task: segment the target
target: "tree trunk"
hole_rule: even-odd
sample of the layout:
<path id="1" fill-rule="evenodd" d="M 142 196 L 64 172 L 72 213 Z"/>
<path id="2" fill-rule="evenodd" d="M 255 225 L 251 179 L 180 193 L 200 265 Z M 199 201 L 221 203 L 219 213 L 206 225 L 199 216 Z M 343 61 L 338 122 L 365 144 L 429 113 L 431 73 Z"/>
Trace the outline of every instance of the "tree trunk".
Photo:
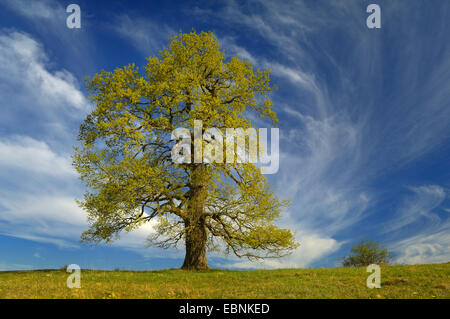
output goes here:
<path id="1" fill-rule="evenodd" d="M 185 259 L 183 264 L 182 269 L 187 270 L 208 270 L 209 268 L 206 257 L 206 244 L 207 234 L 206 229 L 203 222 L 198 222 L 195 226 L 191 227 L 186 236 L 185 244 L 186 248 L 186 252 Z"/>
<path id="2" fill-rule="evenodd" d="M 199 164 L 192 173 L 191 182 L 191 194 L 189 200 L 188 209 L 189 215 L 184 221 L 186 229 L 185 240 L 186 254 L 182 269 L 189 270 L 208 270 L 209 268 L 206 257 L 207 230 L 205 223 L 205 201 L 207 194 L 207 186 L 203 164 Z"/>

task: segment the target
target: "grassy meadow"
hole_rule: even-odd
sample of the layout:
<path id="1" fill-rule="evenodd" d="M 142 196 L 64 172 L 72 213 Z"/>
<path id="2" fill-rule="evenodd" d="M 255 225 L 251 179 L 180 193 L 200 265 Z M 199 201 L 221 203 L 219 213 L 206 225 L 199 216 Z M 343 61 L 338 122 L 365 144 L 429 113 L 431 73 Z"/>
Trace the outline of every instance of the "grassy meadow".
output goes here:
<path id="1" fill-rule="evenodd" d="M 115 271 L 81 270 L 81 289 L 67 289 L 66 281 L 69 274 L 62 270 L 16 271 L 0 272 L 0 298 L 90 298 L 103 299 L 126 298 L 373 298 L 377 299 L 388 298 L 450 298 L 450 263 L 444 264 L 406 266 L 385 266 L 381 268 L 381 289 L 370 289 L 366 287 L 366 280 L 369 275 L 364 268 L 341 268 L 293 269 L 241 271 L 221 270 L 214 270 L 203 272 L 191 272 L 179 270 L 144 271 Z"/>

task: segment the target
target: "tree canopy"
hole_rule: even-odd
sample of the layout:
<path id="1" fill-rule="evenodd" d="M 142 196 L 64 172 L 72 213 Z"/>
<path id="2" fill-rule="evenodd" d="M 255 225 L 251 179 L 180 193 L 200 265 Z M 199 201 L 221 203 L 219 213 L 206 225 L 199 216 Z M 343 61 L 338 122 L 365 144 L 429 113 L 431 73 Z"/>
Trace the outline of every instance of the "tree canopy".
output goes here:
<path id="1" fill-rule="evenodd" d="M 291 230 L 279 228 L 275 223 L 281 213 L 288 205 L 288 201 L 280 200 L 271 190 L 267 180 L 254 163 L 174 163 L 170 152 L 176 142 L 171 137 L 172 131 L 179 127 L 194 128 L 194 120 L 201 120 L 204 128 L 249 128 L 253 126 L 249 115 L 267 118 L 274 126 L 278 120 L 268 95 L 272 92 L 268 70 L 255 69 L 249 62 L 236 57 L 227 58 L 213 34 L 204 32 L 185 34 L 181 33 L 171 38 L 167 47 L 160 51 L 158 56 L 148 58 L 146 66 L 141 70 L 133 64 L 108 72 L 103 70 L 85 81 L 95 108 L 86 118 L 79 130 L 80 145 L 76 147 L 73 162 L 87 188 L 84 199 L 78 203 L 87 211 L 90 228 L 82 234 L 82 240 L 90 242 L 110 241 L 116 239 L 121 231 L 130 231 L 149 221 L 155 221 L 155 231 L 148 243 L 164 248 L 175 246 L 181 241 L 185 243 L 186 255 L 183 269 L 208 269 L 206 249 L 220 251 L 252 259 L 284 256 L 297 246 Z"/>

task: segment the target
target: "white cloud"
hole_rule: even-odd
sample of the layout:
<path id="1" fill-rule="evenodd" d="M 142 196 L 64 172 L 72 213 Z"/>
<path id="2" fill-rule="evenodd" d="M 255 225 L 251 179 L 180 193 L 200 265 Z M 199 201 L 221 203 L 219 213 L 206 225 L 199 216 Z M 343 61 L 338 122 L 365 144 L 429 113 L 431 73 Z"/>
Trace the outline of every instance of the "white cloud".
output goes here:
<path id="1" fill-rule="evenodd" d="M 31 1 L 21 0 L 4 0 L 3 3 L 5 5 L 16 12 L 26 17 L 34 19 L 34 18 L 47 20 L 56 18 L 58 11 L 62 16 L 64 13 L 62 6 L 57 2 L 50 0 Z"/>
<path id="2" fill-rule="evenodd" d="M 370 196 L 362 187 L 364 179 L 358 176 L 360 168 L 358 151 L 360 143 L 359 128 L 344 118 L 328 118 L 321 120 L 306 116 L 286 106 L 282 109 L 299 119 L 299 124 L 297 128 L 293 128 L 283 133 L 280 142 L 281 146 L 280 173 L 276 181 L 276 188 L 280 190 L 282 196 L 295 199 L 293 206 L 290 210 L 290 217 L 309 229 L 316 229 L 326 236 L 330 236 L 357 222 L 369 204 Z"/>
<path id="3" fill-rule="evenodd" d="M 30 270 L 34 268 L 34 266 L 23 264 L 14 264 L 10 263 L 0 262 L 0 271 L 9 271 L 26 270 Z"/>
<path id="4" fill-rule="evenodd" d="M 128 40 L 139 50 L 146 56 L 152 56 L 157 54 L 162 47 L 167 45 L 170 36 L 175 34 L 174 30 L 164 24 L 157 23 L 147 18 L 131 16 L 123 14 L 117 17 L 115 22 L 113 28 L 121 37 Z"/>
<path id="5" fill-rule="evenodd" d="M 59 155 L 53 152 L 47 143 L 33 139 L 27 136 L 15 136 L 7 138 L 0 138 L 0 167 L 5 170 L 12 169 L 16 169 L 54 176 L 64 176 L 68 177 L 76 175 L 71 163 L 69 154 Z"/>
<path id="6" fill-rule="evenodd" d="M 0 5 L 1 9 L 11 14 L 19 22 L 15 25 L 21 25 L 22 21 L 26 20 L 24 27 L 32 26 L 30 31 L 34 38 L 52 47 L 57 48 L 55 51 L 51 51 L 50 54 L 58 54 L 58 62 L 66 64 L 67 68 L 78 76 L 84 77 L 87 74 L 97 71 L 94 60 L 98 53 L 97 47 L 92 38 L 93 34 L 92 29 L 99 26 L 97 18 L 92 25 L 90 13 L 86 14 L 89 10 L 85 5 L 81 4 L 81 11 L 82 27 L 78 29 L 69 29 L 66 24 L 66 19 L 70 14 L 65 11 L 70 2 L 63 3 L 57 0 L 1 0 Z M 53 56 L 51 60 L 54 61 Z"/>
<path id="7" fill-rule="evenodd" d="M 62 248 L 79 248 L 78 241 L 82 232 L 88 229 L 87 218 L 87 213 L 76 204 L 75 197 L 81 195 L 81 190 L 75 186 L 77 177 L 71 164 L 69 155 L 59 155 L 52 150 L 47 143 L 25 136 L 15 136 L 0 139 L 0 171 L 4 172 L 0 176 L 0 234 L 45 243 L 50 243 Z M 145 249 L 145 240 L 152 231 L 154 223 L 150 222 L 130 233 L 124 233 L 114 245 L 141 253 L 145 255 L 150 253 Z"/>
<path id="8" fill-rule="evenodd" d="M 39 242 L 51 243 L 60 247 L 71 248 L 79 247 L 78 241 L 82 232 L 88 228 L 85 212 L 76 205 L 75 198 L 82 194 L 75 171 L 72 166 L 70 154 L 63 152 L 57 152 L 49 142 L 23 135 L 10 135 L 0 138 L 0 166 L 2 182 L 0 186 L 0 233 L 7 235 Z M 50 71 L 49 60 L 41 44 L 25 33 L 2 31 L 0 35 L 0 95 L 6 99 L 10 96 L 16 96 L 10 105 L 5 105 L 2 112 L 9 122 L 17 121 L 27 125 L 27 121 L 22 121 L 23 113 L 35 114 L 36 118 L 31 122 L 46 123 L 50 139 L 60 138 L 60 144 L 72 145 L 75 141 L 72 135 L 67 136 L 65 131 L 75 113 L 80 119 L 90 107 L 83 93 L 79 90 L 77 81 L 73 75 L 65 70 Z M 136 248 L 138 241 L 144 248 L 145 227 L 135 233 L 131 233 L 119 242 L 121 247 Z"/>
<path id="9" fill-rule="evenodd" d="M 78 242 L 82 232 L 88 229 L 87 218 L 87 213 L 76 204 L 74 194 L 67 190 L 62 190 L 49 186 L 51 182 L 43 174 L 38 182 L 24 180 L 28 187 L 35 190 L 31 193 L 23 191 L 18 192 L 5 189 L 5 186 L 0 187 L 1 192 L 0 201 L 0 233 L 6 235 L 40 242 L 53 244 L 63 248 L 80 248 Z M 154 222 L 150 222 L 129 233 L 122 233 L 121 238 L 112 245 L 128 249 L 144 254 L 148 253 L 145 248 L 145 240 L 153 231 Z M 45 190 L 39 192 L 39 186 Z"/>
<path id="10" fill-rule="evenodd" d="M 32 234 L 29 230 L 23 232 L 16 230 L 9 232 L 4 230 L 3 224 L 0 224 L 0 230 L 3 235 L 13 237 L 24 239 L 40 243 L 45 243 L 54 245 L 60 248 L 71 249 L 76 249 L 80 247 L 72 242 L 74 240 L 69 240 L 58 238 L 52 238 L 46 233 L 41 236 Z"/>
<path id="11" fill-rule="evenodd" d="M 286 78 L 295 83 L 298 83 L 311 88 L 315 87 L 313 76 L 306 74 L 299 70 L 295 70 L 286 66 L 280 64 L 275 62 L 267 63 L 266 66 L 267 68 L 271 69 L 272 73 L 280 77 Z"/>
<path id="12" fill-rule="evenodd" d="M 67 107 L 73 107 L 80 110 L 86 111 L 89 107 L 88 102 L 78 87 L 78 83 L 72 74 L 66 70 L 50 71 L 47 66 L 48 59 L 41 45 L 28 35 L 24 33 L 16 32 L 2 32 L 0 35 L 0 79 L 3 83 L 0 87 L 0 93 L 4 96 L 11 96 L 11 91 L 16 95 L 23 95 L 31 97 L 29 103 L 33 103 L 34 107 L 42 106 L 47 107 L 53 107 L 59 109 Z"/>
<path id="13" fill-rule="evenodd" d="M 0 171 L 11 173 L 4 176 L 0 188 L 0 233 L 6 235 L 40 242 L 51 243 L 61 247 L 69 248 L 80 247 L 73 241 L 78 241 L 82 232 L 88 228 L 87 219 L 87 213 L 76 204 L 75 197 L 80 196 L 81 190 L 74 186 L 77 177 L 71 165 L 69 156 L 61 156 L 52 151 L 47 143 L 23 136 L 18 136 L 8 139 L 0 139 Z M 131 233 L 125 233 L 115 245 L 119 247 L 135 250 L 144 249 L 146 237 L 152 232 L 153 222 L 144 225 Z M 10 189 L 13 184 L 18 185 L 19 189 Z M 19 179 L 20 183 L 11 181 Z"/>
<path id="14" fill-rule="evenodd" d="M 29 223 L 34 225 L 38 228 L 44 228 L 45 222 L 56 223 L 63 223 L 75 226 L 86 226 L 86 215 L 77 205 L 74 198 L 58 194 L 50 194 L 48 195 L 38 193 L 34 194 L 26 194 L 3 196 L 0 197 L 2 205 L 5 209 L 2 213 L 1 219 L 16 223 Z M 57 229 L 50 230 L 52 234 L 60 233 L 60 235 L 68 235 L 65 231 L 61 232 Z"/>
<path id="15" fill-rule="evenodd" d="M 395 215 L 382 226 L 383 231 L 394 237 L 388 247 L 395 253 L 395 263 L 406 264 L 437 263 L 450 261 L 450 218 L 445 215 L 439 215 L 438 210 L 447 197 L 445 189 L 438 185 L 425 185 L 416 187 L 408 187 L 412 194 L 408 195 L 397 210 Z"/>
<path id="16" fill-rule="evenodd" d="M 224 49 L 227 57 L 235 56 L 239 56 L 240 58 L 248 61 L 254 66 L 258 64 L 260 64 L 259 63 L 258 59 L 245 48 L 236 44 L 234 38 L 226 36 L 227 37 L 218 37 L 215 33 L 215 35 L 218 39 L 218 41 L 221 45 L 221 49 Z"/>
<path id="17" fill-rule="evenodd" d="M 67 194 L 61 193 L 46 194 L 46 191 L 40 192 L 36 189 L 31 195 L 24 192 L 11 192 L 3 187 L 2 192 L 0 209 L 1 213 L 0 220 L 0 233 L 9 236 L 21 238 L 38 242 L 49 243 L 65 248 L 75 248 L 79 246 L 73 242 L 78 240 L 81 233 L 87 226 L 86 215 L 76 204 L 74 198 Z M 28 184 L 31 182 L 23 181 Z M 47 184 L 44 188 L 48 188 Z"/>
<path id="18" fill-rule="evenodd" d="M 281 268 L 294 268 L 305 267 L 325 256 L 334 252 L 342 245 L 332 238 L 322 237 L 316 234 L 299 234 L 296 239 L 302 244 L 291 255 L 281 258 L 271 259 L 267 259 L 260 261 L 255 261 L 251 262 L 247 260 L 239 260 L 224 264 L 222 266 L 234 268 L 250 268 L 248 269 L 256 268 L 260 269 Z"/>
<path id="19" fill-rule="evenodd" d="M 403 264 L 417 264 L 450 262 L 450 223 L 449 223 L 433 234 L 427 235 L 417 235 L 400 241 L 393 246 L 393 249 L 398 255 L 395 260 L 396 263 Z"/>
<path id="20" fill-rule="evenodd" d="M 412 196 L 409 196 L 402 202 L 393 219 L 389 220 L 389 224 L 384 227 L 384 232 L 391 232 L 415 223 L 420 222 L 422 231 L 426 230 L 428 226 L 434 227 L 432 226 L 439 224 L 440 219 L 437 214 L 433 213 L 433 210 L 440 206 L 446 198 L 446 193 L 444 189 L 437 185 L 423 185 L 425 186 L 413 187 L 409 187 L 409 190 L 413 192 Z"/>
<path id="21" fill-rule="evenodd" d="M 79 90 L 77 81 L 73 75 L 64 69 L 51 70 L 52 65 L 42 45 L 29 35 L 21 32 L 2 30 L 0 34 L 0 94 L 5 102 L 2 106 L 1 125 L 4 129 L 0 142 L 0 234 L 41 242 L 51 243 L 63 247 L 78 247 L 73 241 L 78 239 L 81 232 L 86 226 L 86 215 L 76 206 L 75 197 L 81 193 L 75 172 L 72 166 L 69 151 L 74 142 L 74 138 L 70 132 L 70 126 L 75 117 L 81 118 L 86 112 L 89 105 L 83 93 Z"/>

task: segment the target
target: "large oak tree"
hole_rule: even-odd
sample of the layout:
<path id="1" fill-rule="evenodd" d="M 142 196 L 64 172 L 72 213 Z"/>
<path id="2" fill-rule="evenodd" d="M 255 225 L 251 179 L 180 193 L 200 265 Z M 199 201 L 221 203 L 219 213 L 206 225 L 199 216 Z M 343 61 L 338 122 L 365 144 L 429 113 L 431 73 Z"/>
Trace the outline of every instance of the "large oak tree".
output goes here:
<path id="1" fill-rule="evenodd" d="M 156 220 L 155 232 L 149 239 L 149 243 L 164 248 L 175 246 L 184 240 L 186 253 L 182 269 L 208 269 L 206 249 L 235 254 L 239 257 L 258 258 L 280 257 L 290 252 L 297 245 L 290 230 L 279 228 L 274 224 L 288 203 L 277 198 L 270 189 L 266 179 L 253 163 L 173 163 L 171 151 L 175 141 L 171 139 L 171 132 L 178 127 L 193 128 L 195 119 L 203 121 L 203 128 L 251 128 L 250 113 L 267 118 L 276 125 L 277 118 L 268 95 L 272 91 L 267 70 L 254 69 L 251 64 L 236 57 L 226 58 L 213 34 L 192 32 L 171 37 L 169 44 L 157 57 L 149 57 L 144 70 L 140 70 L 133 64 L 108 72 L 102 71 L 87 80 L 87 87 L 95 107 L 82 124 L 79 133 L 80 145 L 75 148 L 74 164 L 88 190 L 80 204 L 88 213 L 90 228 L 82 234 L 82 239 L 89 242 L 112 241 L 123 231 L 130 231 L 152 220 Z"/>

